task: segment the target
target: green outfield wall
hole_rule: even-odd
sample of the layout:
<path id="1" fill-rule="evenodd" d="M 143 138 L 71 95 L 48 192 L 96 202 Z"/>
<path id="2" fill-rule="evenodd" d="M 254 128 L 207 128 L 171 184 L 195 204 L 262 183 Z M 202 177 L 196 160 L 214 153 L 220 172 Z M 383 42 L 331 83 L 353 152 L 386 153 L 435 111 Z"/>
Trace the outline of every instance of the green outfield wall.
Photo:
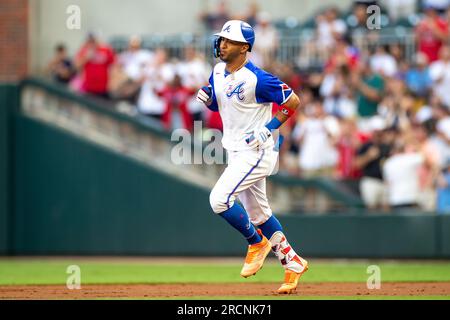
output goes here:
<path id="1" fill-rule="evenodd" d="M 12 204 L 10 200 L 12 195 L 11 190 L 12 182 L 11 169 L 13 164 L 11 160 L 11 151 L 13 140 L 11 133 L 12 127 L 12 119 L 11 110 L 18 102 L 18 95 L 19 89 L 17 85 L 11 84 L 0 84 L 0 254 L 4 254 L 8 253 L 9 246 L 10 226 L 10 216 L 12 212 Z"/>

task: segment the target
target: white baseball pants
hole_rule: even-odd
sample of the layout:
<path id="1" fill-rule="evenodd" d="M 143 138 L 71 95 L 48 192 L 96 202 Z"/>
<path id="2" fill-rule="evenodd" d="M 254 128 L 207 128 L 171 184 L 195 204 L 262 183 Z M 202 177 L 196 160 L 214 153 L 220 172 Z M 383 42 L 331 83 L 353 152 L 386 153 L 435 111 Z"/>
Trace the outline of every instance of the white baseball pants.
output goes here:
<path id="1" fill-rule="evenodd" d="M 214 212 L 218 214 L 225 211 L 234 205 L 234 200 L 238 197 L 248 214 L 252 225 L 259 225 L 265 222 L 271 217 L 272 213 L 266 194 L 266 177 L 270 175 L 274 170 L 277 164 L 278 158 L 278 152 L 270 147 L 262 150 L 228 151 L 228 165 L 215 185 L 210 194 L 210 203 Z"/>

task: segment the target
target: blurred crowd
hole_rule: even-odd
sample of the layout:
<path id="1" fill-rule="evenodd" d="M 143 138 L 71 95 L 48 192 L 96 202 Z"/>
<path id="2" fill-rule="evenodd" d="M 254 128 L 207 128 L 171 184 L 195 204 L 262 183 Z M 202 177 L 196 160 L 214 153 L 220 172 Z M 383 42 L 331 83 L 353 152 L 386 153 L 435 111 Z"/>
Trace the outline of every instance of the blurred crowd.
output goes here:
<path id="1" fill-rule="evenodd" d="M 298 61 L 280 62 L 276 59 L 280 44 L 279 34 L 269 13 L 261 11 L 255 2 L 251 2 L 245 14 L 231 15 L 224 0 L 212 11 L 200 13 L 199 18 L 208 33 L 219 30 L 225 21 L 234 18 L 248 21 L 255 28 L 256 40 L 250 59 L 256 64 L 277 75 L 297 92 L 302 102 L 302 108 L 281 130 L 286 139 L 282 147 L 280 171 L 306 178 L 329 177 L 354 187 L 368 208 L 378 210 L 412 208 L 450 214 L 450 0 L 393 0 L 380 2 L 394 20 L 413 13 L 421 17 L 413 29 L 416 42 L 416 51 L 412 60 L 405 57 L 405 48 L 397 43 L 379 45 L 375 44 L 362 51 L 352 43 L 352 33 L 358 29 L 370 33 L 366 26 L 367 6 L 378 1 L 357 1 L 352 7 L 350 19 L 341 19 L 339 10 L 333 7 L 323 9 L 315 18 L 315 37 L 303 45 L 303 49 L 321 58 L 323 63 L 320 69 L 308 70 L 300 68 L 301 52 Z M 192 47 L 186 47 L 181 56 L 170 56 L 164 48 L 151 51 L 143 48 L 139 36 L 130 37 L 127 50 L 117 53 L 108 45 L 101 42 L 95 34 L 90 34 L 72 60 L 63 45 L 57 45 L 54 58 L 49 65 L 49 71 L 55 80 L 66 84 L 73 90 L 116 101 L 126 101 L 140 113 L 159 121 L 168 130 L 181 127 L 192 130 L 194 120 L 202 120 L 208 128 L 222 129 L 219 113 L 212 113 L 195 99 L 197 90 L 207 82 L 212 68 L 207 58 Z"/>

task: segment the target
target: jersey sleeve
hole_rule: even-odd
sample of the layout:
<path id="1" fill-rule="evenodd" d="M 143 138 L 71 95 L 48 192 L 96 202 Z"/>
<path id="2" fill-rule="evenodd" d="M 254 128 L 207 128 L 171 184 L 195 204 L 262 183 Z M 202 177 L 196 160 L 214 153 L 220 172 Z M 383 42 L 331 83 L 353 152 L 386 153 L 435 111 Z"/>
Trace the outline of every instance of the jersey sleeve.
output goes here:
<path id="1" fill-rule="evenodd" d="M 257 82 L 255 94 L 258 103 L 266 103 L 275 102 L 279 105 L 283 105 L 289 99 L 293 92 L 291 88 L 276 77 L 269 73 L 265 72 L 261 72 L 257 74 Z"/>
<path id="2" fill-rule="evenodd" d="M 211 111 L 217 112 L 218 110 L 218 105 L 215 93 L 214 82 L 213 72 L 212 72 L 209 79 L 209 83 L 211 87 L 212 91 L 212 101 L 211 105 L 207 106 Z"/>

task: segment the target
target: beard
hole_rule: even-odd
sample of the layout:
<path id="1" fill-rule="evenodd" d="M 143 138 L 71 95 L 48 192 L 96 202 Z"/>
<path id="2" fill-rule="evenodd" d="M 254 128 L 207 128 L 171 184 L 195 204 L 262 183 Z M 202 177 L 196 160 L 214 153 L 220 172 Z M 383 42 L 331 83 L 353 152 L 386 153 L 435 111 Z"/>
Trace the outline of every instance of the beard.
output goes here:
<path id="1" fill-rule="evenodd" d="M 232 62 L 233 61 L 239 56 L 239 52 L 228 52 L 227 55 L 221 55 L 220 58 L 223 62 L 228 63 Z"/>

